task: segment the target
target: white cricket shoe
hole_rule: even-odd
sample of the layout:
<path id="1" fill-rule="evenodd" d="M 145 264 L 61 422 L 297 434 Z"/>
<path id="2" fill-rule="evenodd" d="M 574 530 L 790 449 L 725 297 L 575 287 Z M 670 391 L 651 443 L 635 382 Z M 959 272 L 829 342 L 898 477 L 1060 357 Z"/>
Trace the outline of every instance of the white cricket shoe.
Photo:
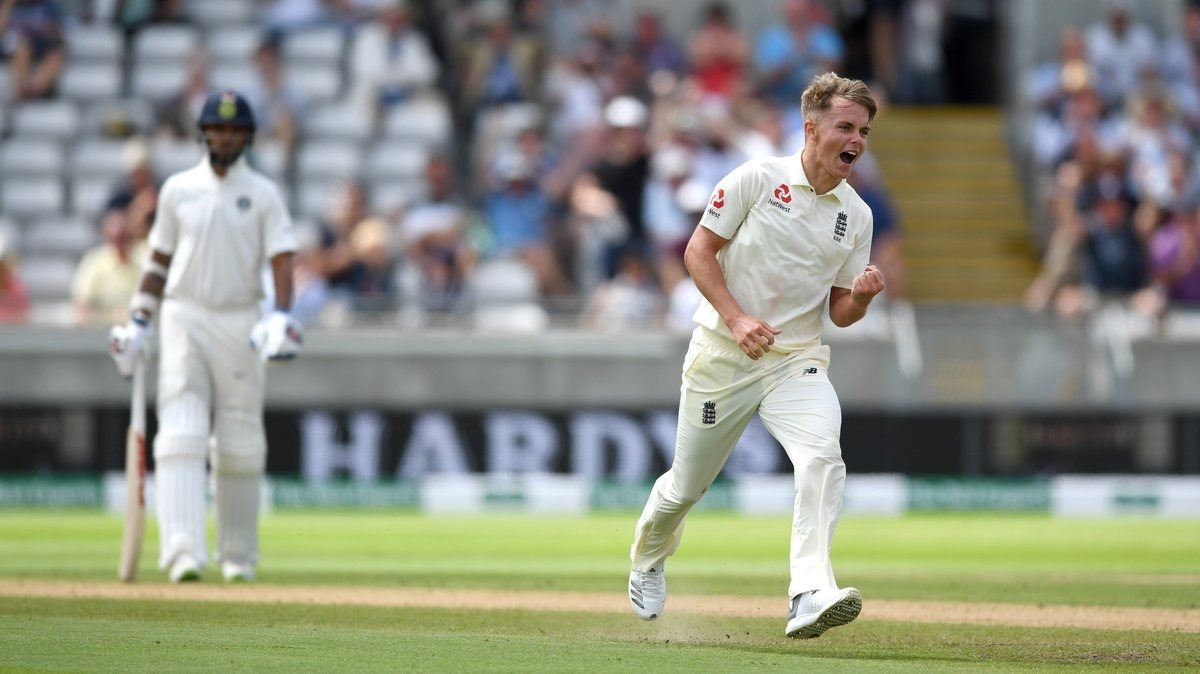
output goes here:
<path id="1" fill-rule="evenodd" d="M 252 564 L 232 562 L 224 562 L 222 565 L 222 574 L 225 581 L 230 582 L 249 582 L 254 580 L 255 576 L 255 569 Z"/>
<path id="2" fill-rule="evenodd" d="M 645 572 L 631 571 L 629 578 L 629 599 L 634 612 L 643 620 L 654 620 L 663 612 L 666 599 L 666 585 L 663 565 L 660 565 Z"/>
<path id="3" fill-rule="evenodd" d="M 192 582 L 200 580 L 200 566 L 196 559 L 191 555 L 186 553 L 181 553 L 172 564 L 169 571 L 169 579 L 171 583 Z"/>
<path id="4" fill-rule="evenodd" d="M 813 638 L 818 637 L 830 628 L 844 625 L 852 621 L 859 615 L 862 605 L 862 595 L 856 588 L 849 587 L 841 589 L 809 591 L 793 597 L 790 604 L 789 617 L 785 633 L 787 637 L 802 638 Z"/>

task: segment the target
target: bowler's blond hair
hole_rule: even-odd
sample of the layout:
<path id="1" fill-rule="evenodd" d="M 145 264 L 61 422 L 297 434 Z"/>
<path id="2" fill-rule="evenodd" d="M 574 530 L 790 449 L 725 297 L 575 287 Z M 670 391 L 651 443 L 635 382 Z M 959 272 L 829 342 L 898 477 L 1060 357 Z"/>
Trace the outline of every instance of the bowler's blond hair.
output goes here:
<path id="1" fill-rule="evenodd" d="M 841 77 L 832 71 L 815 77 L 809 87 L 804 90 L 801 100 L 803 113 L 805 118 L 819 119 L 831 110 L 834 97 L 841 97 L 863 106 L 869 113 L 868 121 L 872 121 L 877 111 L 877 105 L 867 85 L 861 80 Z"/>

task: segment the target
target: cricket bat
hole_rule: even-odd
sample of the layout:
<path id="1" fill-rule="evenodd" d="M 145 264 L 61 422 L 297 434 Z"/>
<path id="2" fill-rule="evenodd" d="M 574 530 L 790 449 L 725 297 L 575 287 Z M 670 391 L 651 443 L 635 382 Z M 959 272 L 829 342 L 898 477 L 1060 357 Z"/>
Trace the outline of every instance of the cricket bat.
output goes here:
<path id="1" fill-rule="evenodd" d="M 144 538 L 145 514 L 146 448 L 145 438 L 146 425 L 145 358 L 138 358 L 135 364 L 131 400 L 131 420 L 127 432 L 125 459 L 125 478 L 126 494 L 123 537 L 118 577 L 123 581 L 132 583 L 135 579 Z"/>

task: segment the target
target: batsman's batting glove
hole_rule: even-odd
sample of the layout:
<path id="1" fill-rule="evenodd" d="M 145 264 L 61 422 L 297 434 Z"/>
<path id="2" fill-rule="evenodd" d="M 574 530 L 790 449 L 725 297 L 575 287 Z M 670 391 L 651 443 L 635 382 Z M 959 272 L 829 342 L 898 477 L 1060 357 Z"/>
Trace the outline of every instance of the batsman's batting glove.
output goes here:
<path id="1" fill-rule="evenodd" d="M 297 356 L 303 344 L 302 328 L 299 322 L 286 312 L 281 310 L 275 310 L 256 324 L 250 335 L 250 347 L 258 353 L 260 359 L 264 361 L 289 360 Z"/>
<path id="2" fill-rule="evenodd" d="M 145 317 L 135 314 L 130 319 L 127 324 L 112 327 L 109 334 L 108 345 L 110 354 L 114 360 L 121 375 L 127 379 L 131 377 L 138 358 L 142 357 L 143 349 L 151 331 L 150 323 Z"/>

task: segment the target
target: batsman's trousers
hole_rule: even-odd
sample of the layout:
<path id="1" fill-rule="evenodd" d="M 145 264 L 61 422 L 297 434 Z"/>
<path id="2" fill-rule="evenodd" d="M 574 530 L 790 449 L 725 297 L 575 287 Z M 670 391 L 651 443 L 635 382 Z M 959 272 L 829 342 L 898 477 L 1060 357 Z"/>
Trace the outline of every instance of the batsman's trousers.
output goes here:
<path id="1" fill-rule="evenodd" d="M 758 413 L 766 429 L 781 443 L 794 467 L 795 490 L 790 550 L 790 597 L 809 590 L 837 588 L 830 560 L 830 547 L 842 503 L 845 475 L 840 446 L 841 411 L 839 400 L 827 376 L 828 346 L 792 353 L 769 352 L 756 361 L 746 356 L 732 340 L 701 326 L 695 330 L 684 362 L 675 452 L 671 468 L 657 480 L 637 525 L 631 556 L 634 570 L 644 571 L 657 567 L 678 549 L 688 511 L 702 497 L 722 469 L 753 414 Z"/>

